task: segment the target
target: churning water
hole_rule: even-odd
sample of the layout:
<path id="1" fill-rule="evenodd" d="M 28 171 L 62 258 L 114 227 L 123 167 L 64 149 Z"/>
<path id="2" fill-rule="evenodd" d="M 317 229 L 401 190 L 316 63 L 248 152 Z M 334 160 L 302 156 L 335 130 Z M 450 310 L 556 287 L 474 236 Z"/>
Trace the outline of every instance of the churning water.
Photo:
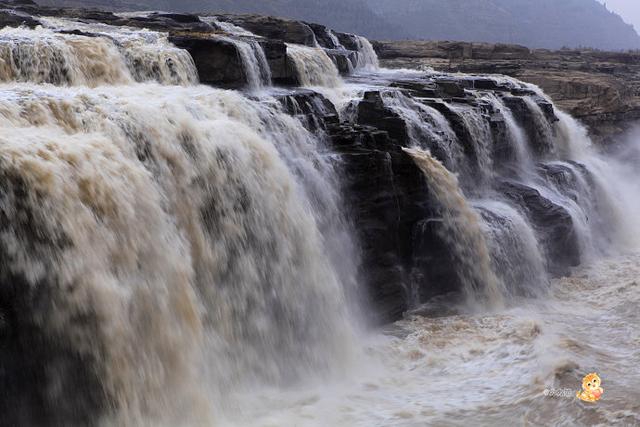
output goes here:
<path id="1" fill-rule="evenodd" d="M 1 278 L 35 301 L 22 314 L 30 325 L 90 366 L 106 409 L 86 421 L 104 425 L 355 426 L 490 425 L 579 423 L 583 424 L 640 423 L 638 306 L 640 302 L 639 267 L 638 177 L 627 159 L 604 158 L 592 147 L 584 129 L 570 117 L 558 111 L 559 123 L 551 123 L 532 95 L 522 97 L 534 120 L 535 134 L 527 134 L 502 99 L 487 93 L 483 98 L 506 123 L 506 139 L 516 153 L 506 173 L 495 168 L 495 138 L 484 114 L 466 104 L 445 105 L 473 143 L 470 157 L 442 112 L 392 89 L 382 95 L 383 104 L 406 122 L 410 140 L 404 150 L 421 170 L 442 224 L 441 237 L 453 254 L 466 299 L 451 305 L 454 314 L 431 318 L 419 316 L 420 307 L 383 331 L 361 329 L 357 304 L 357 243 L 346 217 L 337 164 L 327 152 L 324 135 L 312 133 L 266 92 L 248 95 L 200 86 L 191 56 L 170 44 L 165 33 L 49 18 L 45 28 L 0 30 L 0 219 Z M 539 228 L 530 223 L 522 208 L 496 193 L 492 185 L 502 180 L 532 188 L 569 212 L 584 251 L 583 265 L 569 278 L 550 280 Z M 330 58 L 321 48 L 287 45 L 302 86 L 332 88 L 344 99 L 356 99 L 369 85 L 345 85 Z M 239 51 L 251 89 L 269 87 L 268 63 L 255 36 L 235 26 L 221 25 Z M 545 389 L 579 388 L 582 373 L 599 372 L 607 397 L 594 406 L 543 394 Z M 42 392 L 53 407 L 84 400 L 83 390 L 68 389 L 70 372 L 53 363 L 47 370 L 51 387 Z M 370 42 L 358 37 L 360 72 L 382 81 L 395 72 L 380 70 Z M 15 417 L 23 423 L 41 423 L 27 407 Z M 59 33 L 58 29 L 91 31 L 96 37 Z M 557 171 L 558 182 L 545 180 L 541 169 Z M 0 309 L 4 309 L 5 291 L 0 292 Z"/>

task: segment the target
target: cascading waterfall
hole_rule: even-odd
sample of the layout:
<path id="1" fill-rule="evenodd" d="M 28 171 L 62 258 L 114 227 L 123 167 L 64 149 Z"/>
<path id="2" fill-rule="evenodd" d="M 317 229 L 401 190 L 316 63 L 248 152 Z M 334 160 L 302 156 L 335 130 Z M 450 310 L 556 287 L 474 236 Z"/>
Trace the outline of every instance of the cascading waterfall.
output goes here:
<path id="1" fill-rule="evenodd" d="M 344 50 L 345 49 L 343 45 L 341 43 L 338 38 L 331 29 L 327 28 L 326 29 L 326 33 L 327 37 L 331 40 L 334 49 L 340 49 Z"/>
<path id="2" fill-rule="evenodd" d="M 337 69 L 329 57 L 323 49 L 287 43 L 287 54 L 295 66 L 301 85 L 308 87 L 318 86 L 331 88 L 335 88 L 341 86 L 342 82 Z"/>
<path id="3" fill-rule="evenodd" d="M 48 213 L 37 225 L 46 238 L 67 241 L 44 248 L 55 254 L 56 263 L 46 264 L 19 237 L 19 230 L 6 231 L 4 248 L 13 242 L 11 270 L 33 287 L 42 280 L 55 290 L 53 313 L 59 320 L 49 325 L 52 334 L 65 334 L 97 364 L 106 390 L 134 425 L 137 412 L 148 413 L 161 408 L 149 406 L 168 402 L 167 389 L 191 386 L 192 371 L 204 353 L 217 360 L 210 383 L 229 386 L 242 378 L 264 378 L 270 381 L 290 381 L 310 369 L 327 368 L 328 354 L 345 353 L 349 328 L 338 278 L 325 255 L 309 201 L 274 147 L 275 143 L 297 144 L 310 138 L 300 125 L 236 94 L 200 88 L 160 90 L 153 86 L 132 86 L 94 91 L 47 90 L 31 97 L 28 88 L 6 90 L 2 97 L 2 174 L 21 182 L 27 194 L 39 194 L 31 203 L 15 199 L 4 211 L 20 208 L 34 216 L 44 204 Z M 72 321 L 80 312 L 96 316 L 93 328 Z M 253 130 L 266 116 L 277 130 L 261 134 Z M 143 371 L 146 381 L 137 381 Z"/>
<path id="4" fill-rule="evenodd" d="M 200 17 L 202 21 L 220 28 L 229 34 L 236 37 L 230 37 L 218 35 L 215 38 L 234 45 L 239 53 L 249 89 L 258 89 L 271 85 L 271 70 L 269 65 L 263 48 L 259 42 L 260 37 L 242 28 L 227 22 L 222 21 L 210 16 Z"/>
<path id="5" fill-rule="evenodd" d="M 480 211 L 483 218 L 482 224 L 484 233 L 489 243 L 493 265 L 493 269 L 500 277 L 505 286 L 506 296 L 512 297 L 520 295 L 542 296 L 547 289 L 548 276 L 546 270 L 546 262 L 534 231 L 529 223 L 518 210 L 503 201 L 490 200 L 474 201 L 474 208 Z"/>
<path id="6" fill-rule="evenodd" d="M 329 101 L 307 90 L 278 88 L 245 93 L 200 86 L 193 58 L 169 43 L 167 33 L 56 18 L 42 18 L 43 28 L 0 29 L 0 258 L 0 385 L 8 384 L 3 422 L 14 425 L 274 425 L 321 424 L 367 425 L 408 421 L 412 411 L 437 425 L 444 422 L 431 414 L 443 409 L 476 415 L 481 398 L 492 376 L 531 362 L 539 387 L 540 362 L 524 356 L 539 351 L 534 343 L 548 324 L 511 325 L 513 313 L 491 317 L 522 297 L 548 297 L 553 251 L 548 240 L 576 232 L 585 260 L 638 240 L 640 232 L 628 212 L 640 212 L 626 197 L 637 192 L 621 165 L 594 152 L 584 128 L 568 115 L 540 108 L 548 99 L 536 88 L 505 77 L 502 81 L 520 92 L 465 91 L 466 100 L 423 99 L 410 89 L 381 88 L 382 105 L 393 113 L 393 127 L 402 119 L 406 126 L 397 140 L 371 123 L 359 125 L 357 114 L 349 111 L 350 123 L 338 122 Z M 391 199 L 391 217 L 409 216 L 426 238 L 433 229 L 453 259 L 454 278 L 446 292 L 460 283 L 469 309 L 457 316 L 395 323 L 391 337 L 377 337 L 371 346 L 359 328 L 357 300 L 361 248 L 346 217 L 351 207 L 340 174 L 355 163 L 359 181 L 376 180 L 365 208 L 373 211 Z M 370 41 L 357 37 L 359 71 L 345 86 L 328 54 L 321 48 L 287 44 L 287 54 L 299 74 L 299 84 L 347 103 L 380 86 L 391 72 L 381 71 Z M 270 85 L 269 67 L 258 36 L 234 25 L 203 17 L 224 31 L 210 34 L 236 46 L 251 90 Z M 505 138 L 514 155 L 507 168 L 497 168 L 495 129 L 507 129 Z M 438 381 L 453 375 L 471 391 L 452 406 L 429 403 L 458 397 L 457 382 Z M 388 389 L 411 394 L 409 409 L 398 412 L 398 400 L 382 396 Z M 402 81 L 408 87 L 431 78 L 415 72 Z M 540 401 L 538 393 L 516 391 L 518 401 Z M 339 150 L 327 145 L 330 132 L 342 132 Z M 378 234 L 387 218 L 380 215 L 367 223 Z M 484 314 L 477 329 L 484 340 L 474 340 L 474 312 Z M 525 111 L 511 111 L 507 96 L 525 104 Z M 426 189 L 423 195 L 401 193 L 405 187 Z M 335 404 L 328 410 L 326 394 L 341 396 Z M 19 341 L 6 339 L 6 330 L 22 334 Z M 400 207 L 404 197 L 413 198 L 406 213 Z M 18 372 L 16 384 L 7 382 L 7 372 Z M 336 48 L 343 48 L 334 33 L 326 31 Z M 513 409 L 513 402 L 498 401 L 499 408 Z M 410 289 L 418 307 L 421 293 Z M 636 285 L 632 277 L 619 291 Z M 518 375 L 523 390 L 532 385 Z M 348 379 L 334 388 L 335 376 Z M 417 399 L 429 388 L 427 400 Z"/>
<path id="7" fill-rule="evenodd" d="M 5 179 L 1 210 L 8 215 L 25 215 L 40 236 L 38 247 L 24 239 L 24 227 L 16 223 L 3 228 L 1 248 L 6 261 L 2 274 L 18 278 L 24 286 L 49 296 L 50 303 L 24 316 L 50 319 L 42 327 L 49 336 L 59 336 L 61 347 L 75 350 L 96 376 L 104 395 L 116 411 L 118 423 L 139 426 L 151 417 L 165 418 L 191 411 L 200 394 L 213 392 L 216 400 L 223 401 L 230 387 L 262 381 L 277 383 L 330 371 L 341 354 L 349 357 L 352 324 L 346 311 L 344 282 L 355 281 L 352 251 L 340 213 L 331 164 L 321 157 L 320 143 L 297 120 L 280 112 L 275 101 L 252 101 L 237 93 L 206 88 L 138 84 L 122 50 L 108 38 L 55 34 L 45 30 L 2 30 L 10 41 L 25 33 L 36 47 L 27 51 L 38 63 L 23 65 L 5 79 L 80 85 L 70 89 L 14 83 L 0 87 L 0 168 Z M 62 81 L 58 78 L 56 60 L 74 74 Z M 155 67 L 154 59 L 140 55 L 138 68 Z M 78 39 L 90 46 L 92 57 L 78 47 Z M 192 62 L 185 62 L 188 76 L 196 75 Z M 110 71 L 90 67 L 90 57 Z M 48 396 L 54 406 L 68 396 Z"/>
<path id="8" fill-rule="evenodd" d="M 199 18 L 204 22 L 211 24 L 221 29 L 227 33 L 230 34 L 243 37 L 251 37 L 255 38 L 259 36 L 241 27 L 235 25 L 229 22 L 222 21 L 217 18 L 213 16 L 203 16 Z"/>
<path id="9" fill-rule="evenodd" d="M 426 178 L 435 201 L 439 206 L 443 225 L 441 235 L 451 249 L 458 265 L 456 270 L 463 284 L 465 296 L 470 306 L 475 306 L 480 298 L 480 303 L 495 308 L 503 304 L 504 286 L 493 270 L 490 250 L 485 235 L 482 230 L 482 220 L 480 216 L 469 204 L 458 184 L 458 179 L 427 151 L 416 148 L 404 148 L 403 150 L 411 156 Z"/>
<path id="10" fill-rule="evenodd" d="M 51 28 L 38 28 L 34 30 L 19 28 L 7 28 L 0 30 L 0 53 L 2 60 L 0 67 L 0 79 L 5 82 L 16 81 L 39 83 L 50 83 L 58 85 L 87 86 L 126 84 L 134 82 L 157 81 L 161 83 L 187 85 L 197 83 L 198 77 L 192 59 L 187 52 L 172 46 L 168 41 L 166 35 L 148 31 L 135 31 L 106 26 L 102 24 L 93 25 L 77 23 L 63 19 L 42 20 Z M 57 33 L 52 30 L 64 29 L 68 30 L 79 29 L 101 36 L 97 37 Z"/>
<path id="11" fill-rule="evenodd" d="M 534 122 L 534 127 L 536 134 L 535 146 L 539 153 L 545 155 L 551 155 L 555 154 L 554 131 L 551 125 L 545 116 L 540 106 L 529 96 L 523 98 L 527 106 L 531 113 L 531 116 Z"/>
<path id="12" fill-rule="evenodd" d="M 507 107 L 502 99 L 494 94 L 487 94 L 485 99 L 489 101 L 496 112 L 497 110 L 504 120 L 507 132 L 506 138 L 512 149 L 515 156 L 515 163 L 526 171 L 530 171 L 534 168 L 534 163 L 529 142 L 526 133 L 518 124 L 511 110 Z"/>
<path id="13" fill-rule="evenodd" d="M 60 85 L 81 85 L 94 86 L 98 84 L 129 84 L 133 79 L 125 60 L 115 45 L 109 39 L 57 34 L 45 29 L 34 30 L 19 28 L 5 28 L 0 31 L 0 78 L 3 82 L 18 81 L 31 81 L 37 83 L 50 83 Z"/>
<path id="14" fill-rule="evenodd" d="M 410 139 L 416 146 L 438 154 L 444 161 L 448 169 L 458 173 L 464 166 L 464 157 L 456 136 L 454 132 L 446 119 L 440 112 L 433 108 L 404 95 L 400 90 L 395 91 L 387 91 L 382 93 L 384 103 L 402 118 L 406 124 Z"/>
<path id="15" fill-rule="evenodd" d="M 379 62 L 378 57 L 374 49 L 369 40 L 365 38 L 360 36 L 356 36 L 356 43 L 358 47 L 358 61 L 357 68 L 367 70 L 375 70 L 379 68 Z"/>
<path id="16" fill-rule="evenodd" d="M 216 36 L 217 39 L 222 40 L 234 45 L 238 51 L 241 59 L 244 72 L 250 89 L 259 89 L 271 85 L 271 73 L 269 65 L 263 49 L 257 40 L 246 40 L 222 36 Z"/>
<path id="17" fill-rule="evenodd" d="M 570 161 L 567 167 L 571 168 L 578 180 L 578 189 L 581 193 L 583 204 L 589 206 L 588 212 L 591 233 L 595 235 L 597 241 L 609 243 L 608 247 L 632 247 L 640 235 L 640 229 L 632 219 L 634 215 L 629 213 L 637 210 L 625 194 L 633 194 L 633 184 L 628 184 L 624 176 L 625 166 L 615 159 L 604 159 L 596 153 L 588 136 L 587 130 L 572 117 L 561 111 L 556 111 L 558 118 L 555 147 L 562 157 Z M 609 249 L 600 247 L 600 251 Z"/>
<path id="18" fill-rule="evenodd" d="M 457 113 L 461 119 L 467 131 L 467 136 L 471 139 L 466 143 L 472 145 L 466 149 L 474 152 L 475 170 L 476 174 L 480 183 L 487 184 L 492 178 L 494 172 L 493 157 L 493 138 L 489 124 L 482 113 L 473 108 L 461 105 L 452 105 L 451 109 Z"/>
<path id="19" fill-rule="evenodd" d="M 505 202 L 488 199 L 487 186 L 491 181 L 469 181 L 466 186 L 482 200 L 467 202 L 456 177 L 449 170 L 466 176 L 470 173 L 460 142 L 445 117 L 435 109 L 406 96 L 399 91 L 383 92 L 384 104 L 404 119 L 412 145 L 429 151 L 408 151 L 425 174 L 436 203 L 444 206 L 443 227 L 439 232 L 453 250 L 457 260 L 481 260 L 479 270 L 472 270 L 476 265 L 463 265 L 460 274 L 468 299 L 476 298 L 482 288 L 491 289 L 490 304 L 496 305 L 500 298 L 520 294 L 537 294 L 543 292 L 547 280 L 546 265 L 533 228 L 519 211 Z M 451 108 L 458 113 L 476 150 L 480 150 L 481 164 L 489 168 L 494 154 L 490 145 L 493 140 L 489 129 L 481 115 L 463 107 L 455 106 Z M 510 110 L 497 97 L 489 96 L 489 100 L 504 118 L 508 131 L 507 136 L 520 152 L 515 159 L 517 165 L 533 175 L 533 163 L 526 149 L 526 137 L 522 128 L 517 125 Z M 441 164 L 429 154 L 435 150 L 446 165 Z M 462 241 L 470 252 L 458 246 Z"/>

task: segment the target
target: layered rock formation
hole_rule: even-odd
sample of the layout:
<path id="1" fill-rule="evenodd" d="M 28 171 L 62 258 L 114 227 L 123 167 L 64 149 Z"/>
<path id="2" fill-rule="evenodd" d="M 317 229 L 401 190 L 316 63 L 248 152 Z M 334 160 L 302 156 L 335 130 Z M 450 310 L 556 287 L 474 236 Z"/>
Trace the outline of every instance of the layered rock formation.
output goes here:
<path id="1" fill-rule="evenodd" d="M 588 126 L 594 138 L 600 141 L 610 142 L 623 133 L 640 118 L 640 54 L 633 52 L 614 52 L 568 49 L 556 51 L 528 48 L 516 45 L 438 41 L 395 41 L 373 43 L 385 66 L 416 68 L 424 66 L 447 72 L 488 73 L 505 74 L 540 86 L 561 108 L 580 120 Z"/>

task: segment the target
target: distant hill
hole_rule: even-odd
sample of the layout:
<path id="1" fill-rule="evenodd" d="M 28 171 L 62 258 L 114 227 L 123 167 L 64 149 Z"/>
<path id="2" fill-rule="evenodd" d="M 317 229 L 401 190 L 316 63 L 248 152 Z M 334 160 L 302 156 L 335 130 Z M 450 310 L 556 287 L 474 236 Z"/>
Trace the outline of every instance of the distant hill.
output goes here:
<path id="1" fill-rule="evenodd" d="M 378 34 L 394 38 L 407 38 L 409 34 L 404 32 L 399 27 L 375 13 L 368 7 L 365 0 L 34 0 L 38 3 L 43 5 L 79 7 L 95 7 L 104 9 L 127 10 L 158 10 L 188 12 L 237 13 L 256 13 L 268 15 L 285 17 L 324 24 L 338 31 L 373 35 L 371 30 L 376 29 Z"/>
<path id="2" fill-rule="evenodd" d="M 640 38 L 632 26 L 625 23 L 620 16 L 607 10 L 605 6 L 595 0 L 394 0 L 370 0 L 368 4 L 392 22 L 402 22 L 404 29 L 412 39 L 444 39 L 466 41 L 479 41 L 521 44 L 531 47 L 553 48 L 570 47 L 590 47 L 614 50 L 640 48 Z"/>
<path id="3" fill-rule="evenodd" d="M 631 25 L 626 24 L 620 16 L 610 11 L 596 0 L 83 0 L 40 0 L 41 4 L 56 5 L 91 6 L 122 9 L 160 9 L 178 11 L 201 11 L 246 13 L 250 12 L 281 16 L 321 23 L 341 31 L 356 32 L 375 39 L 429 39 L 498 42 L 521 44 L 531 47 L 553 48 L 570 47 L 590 47 L 611 50 L 640 49 L 640 37 Z"/>

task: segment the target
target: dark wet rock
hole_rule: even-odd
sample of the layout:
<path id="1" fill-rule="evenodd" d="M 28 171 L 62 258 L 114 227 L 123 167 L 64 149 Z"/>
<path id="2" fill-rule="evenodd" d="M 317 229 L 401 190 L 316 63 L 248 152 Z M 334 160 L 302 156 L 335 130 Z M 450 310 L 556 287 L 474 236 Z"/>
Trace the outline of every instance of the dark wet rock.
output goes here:
<path id="1" fill-rule="evenodd" d="M 391 138 L 403 146 L 408 146 L 409 138 L 404 120 L 397 114 L 385 106 L 382 98 L 380 92 L 372 91 L 365 93 L 363 99 L 358 106 L 357 120 L 359 124 L 373 126 L 388 133 Z"/>
<path id="2" fill-rule="evenodd" d="M 27 14 L 15 11 L 9 10 L 0 10 L 0 27 L 17 27 L 24 26 L 34 28 L 41 23 L 36 19 Z"/>
<path id="3" fill-rule="evenodd" d="M 295 90 L 297 91 L 285 95 L 277 96 L 277 98 L 287 113 L 299 119 L 304 124 L 307 129 L 312 131 L 325 130 L 330 126 L 335 126 L 339 124 L 339 119 L 338 114 L 334 106 L 330 101 L 320 94 L 311 90 Z"/>
<path id="4" fill-rule="evenodd" d="M 263 49 L 272 74 L 272 82 L 277 85 L 288 86 L 295 86 L 299 85 L 299 79 L 297 71 L 294 64 L 289 58 L 287 54 L 287 48 L 285 43 L 279 40 L 260 38 L 258 41 Z"/>
<path id="5" fill-rule="evenodd" d="M 526 132 L 533 149 L 536 154 L 543 156 L 552 153 L 554 149 L 553 136 L 554 138 L 552 124 L 558 120 L 554 110 L 553 105 L 545 100 L 538 98 L 537 103 L 542 110 L 548 123 L 548 127 L 539 126 L 531 110 L 523 98 L 518 96 L 504 96 L 503 100 L 505 104 L 512 112 L 516 120 Z"/>
<path id="6" fill-rule="evenodd" d="M 347 75 L 351 73 L 354 67 L 353 62 L 356 61 L 357 63 L 357 53 L 344 50 L 328 49 L 326 51 L 327 55 L 331 58 L 335 65 L 341 75 Z"/>
<path id="7" fill-rule="evenodd" d="M 313 23 L 305 22 L 312 30 L 315 36 L 316 40 L 321 47 L 328 49 L 339 49 L 341 46 L 336 45 L 327 32 L 331 31 L 326 26 L 318 24 Z"/>
<path id="8" fill-rule="evenodd" d="M 199 17 L 195 15 L 188 14 L 174 13 L 153 13 L 151 17 L 164 18 L 183 24 L 190 23 L 202 23 Z"/>
<path id="9" fill-rule="evenodd" d="M 503 181 L 500 185 L 501 192 L 509 199 L 521 207 L 536 230 L 546 253 L 550 271 L 554 274 L 565 275 L 569 273 L 568 267 L 579 265 L 581 254 L 577 235 L 572 218 L 567 210 L 544 197 L 535 189 L 513 181 Z"/>
<path id="10" fill-rule="evenodd" d="M 229 41 L 217 39 L 196 37 L 185 35 L 174 35 L 170 37 L 170 41 L 178 47 L 187 50 L 192 57 L 197 69 L 201 83 L 232 88 L 243 87 L 247 82 L 243 69 L 242 61 L 235 45 Z"/>
<path id="11" fill-rule="evenodd" d="M 411 94 L 413 96 L 417 98 L 436 98 L 440 97 L 438 87 L 435 83 L 431 81 L 419 80 L 403 80 L 399 81 L 395 81 L 390 84 L 390 87 L 400 88 Z"/>
<path id="12" fill-rule="evenodd" d="M 314 33 L 310 27 L 302 22 L 281 18 L 258 15 L 219 15 L 220 19 L 230 22 L 256 34 L 271 39 L 280 40 L 289 43 L 294 43 L 315 47 L 315 37 Z"/>
<path id="13" fill-rule="evenodd" d="M 443 97 L 449 97 L 464 98 L 466 94 L 463 82 L 455 80 L 437 80 L 436 83 L 438 89 Z"/>
<path id="14" fill-rule="evenodd" d="M 352 220 L 356 227 L 362 252 L 363 264 L 362 274 L 372 303 L 380 309 L 370 315 L 377 322 L 386 322 L 400 318 L 409 306 L 409 279 L 410 250 L 408 246 L 412 224 L 420 217 L 411 206 L 413 192 L 421 193 L 423 187 L 420 173 L 411 160 L 386 133 L 371 127 L 344 124 L 330 127 L 329 132 L 334 147 L 342 159 L 345 191 Z"/>
<path id="15" fill-rule="evenodd" d="M 357 38 L 354 34 L 335 32 L 336 35 L 341 45 L 346 49 L 354 51 L 358 51 L 359 49 Z"/>
<path id="16" fill-rule="evenodd" d="M 279 40 L 260 38 L 258 40 L 264 51 L 272 76 L 272 82 L 277 85 L 288 86 L 297 86 L 299 82 L 298 74 L 294 65 L 287 55 L 287 48 L 285 43 Z"/>
<path id="17" fill-rule="evenodd" d="M 467 127 L 463 118 L 460 114 L 452 109 L 450 105 L 438 100 L 429 102 L 427 104 L 439 111 L 448 121 L 457 138 L 457 142 L 461 147 L 467 162 L 472 167 L 461 177 L 464 179 L 471 179 L 482 175 L 479 152 L 481 147 L 476 146 L 474 137 L 471 133 L 469 128 Z M 446 158 L 439 156 L 436 151 L 434 153 L 439 160 L 445 162 Z"/>

